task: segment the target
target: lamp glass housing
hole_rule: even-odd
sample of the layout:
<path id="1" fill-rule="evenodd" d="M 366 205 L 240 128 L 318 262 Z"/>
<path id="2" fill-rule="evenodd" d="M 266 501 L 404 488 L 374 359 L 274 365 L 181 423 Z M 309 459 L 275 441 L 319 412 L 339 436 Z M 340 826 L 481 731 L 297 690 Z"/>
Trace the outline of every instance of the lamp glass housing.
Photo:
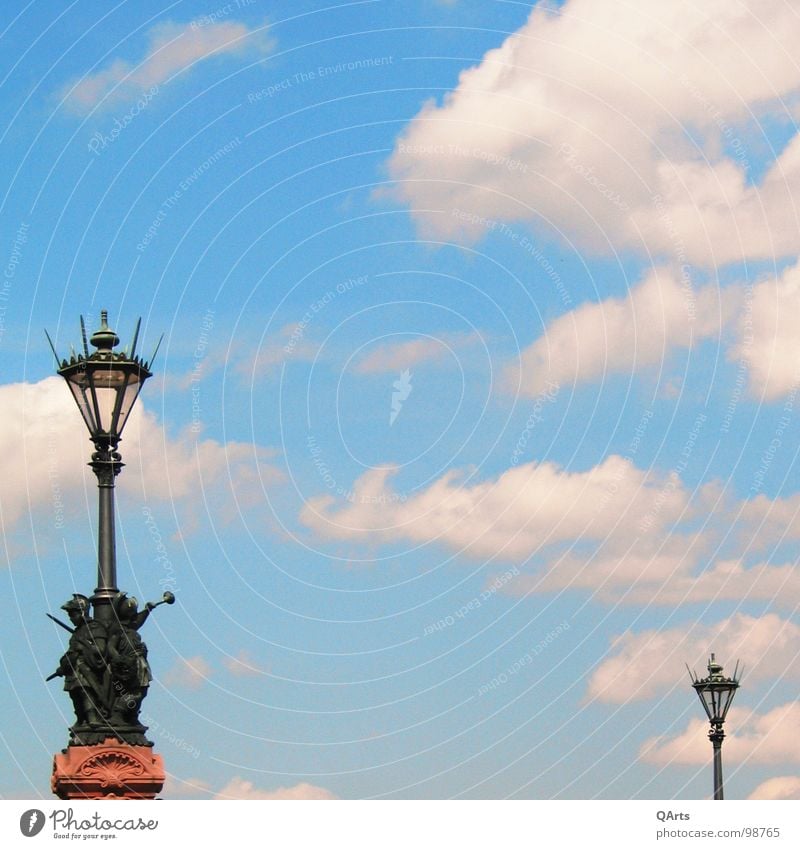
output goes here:
<path id="1" fill-rule="evenodd" d="M 718 724 L 724 722 L 739 683 L 731 679 L 726 679 L 721 681 L 703 681 L 694 685 L 700 699 L 711 723 Z"/>
<path id="2" fill-rule="evenodd" d="M 108 436 L 114 438 L 120 437 L 143 383 L 151 374 L 135 361 L 114 359 L 104 361 L 88 359 L 70 365 L 59 371 L 67 382 L 83 418 L 92 437 Z"/>

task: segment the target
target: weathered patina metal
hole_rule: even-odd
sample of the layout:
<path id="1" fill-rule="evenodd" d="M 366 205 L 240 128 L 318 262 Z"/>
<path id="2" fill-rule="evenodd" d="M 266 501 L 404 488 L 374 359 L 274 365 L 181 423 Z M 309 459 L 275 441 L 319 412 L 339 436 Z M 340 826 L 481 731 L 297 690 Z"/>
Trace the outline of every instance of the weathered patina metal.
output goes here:
<path id="1" fill-rule="evenodd" d="M 138 632 L 152 611 L 161 604 L 174 604 L 175 596 L 167 591 L 158 603 L 148 602 L 140 612 L 137 600 L 124 593 L 117 593 L 112 608 L 116 617 L 110 622 L 102 622 L 90 615 L 90 600 L 85 596 L 77 594 L 61 608 L 67 611 L 72 627 L 51 616 L 49 617 L 71 632 L 68 647 L 55 672 L 47 678 L 64 677 L 64 690 L 69 693 L 75 714 L 75 722 L 70 729 L 70 745 L 97 745 L 110 738 L 132 745 L 152 745 L 146 738 L 147 729 L 139 720 L 140 708 L 151 681 L 151 672 L 147 657 L 147 647 Z"/>
<path id="2" fill-rule="evenodd" d="M 725 735 L 723 727 L 727 714 L 740 683 L 740 674 L 738 660 L 732 677 L 727 677 L 722 674 L 723 667 L 715 659 L 715 654 L 711 653 L 708 665 L 708 677 L 700 678 L 690 670 L 692 685 L 698 695 L 710 722 L 709 738 L 713 747 L 713 772 L 714 800 L 724 800 L 721 751 Z"/>
<path id="3" fill-rule="evenodd" d="M 130 353 L 113 351 L 120 341 L 116 333 L 108 327 L 106 310 L 101 312 L 101 326 L 87 342 L 84 320 L 80 318 L 83 354 L 72 351 L 70 359 L 60 359 L 51 340 L 47 337 L 58 365 L 58 372 L 66 381 L 84 420 L 95 448 L 89 464 L 98 479 L 99 501 L 97 585 L 91 599 L 95 619 L 108 624 L 114 617 L 112 602 L 118 592 L 117 581 L 114 511 L 114 493 L 115 479 L 123 467 L 122 458 L 117 450 L 125 424 L 145 381 L 153 375 L 150 369 L 161 342 L 148 362 L 137 356 L 136 351 L 141 319 L 137 322 Z M 97 349 L 90 354 L 89 343 Z"/>
<path id="4" fill-rule="evenodd" d="M 99 494 L 97 585 L 91 598 L 77 593 L 63 607 L 69 617 L 71 626 L 47 614 L 70 633 L 69 643 L 56 671 L 48 678 L 62 677 L 73 704 L 75 722 L 70 729 L 70 746 L 97 746 L 108 740 L 135 746 L 152 746 L 138 717 L 151 680 L 147 648 L 138 631 L 156 606 L 175 603 L 175 596 L 167 591 L 158 603 L 147 603 L 141 612 L 137 600 L 118 590 L 115 546 L 114 483 L 124 464 L 117 450 L 125 424 L 145 381 L 152 376 L 150 368 L 158 347 L 148 362 L 135 354 L 141 320 L 137 323 L 130 352 L 114 350 L 121 340 L 108 325 L 106 310 L 101 312 L 101 325 L 88 341 L 84 322 L 81 316 L 82 354 L 72 352 L 69 359 L 60 359 L 48 335 L 60 374 L 66 381 L 86 424 L 95 449 L 89 464 L 97 477 Z M 96 350 L 90 354 L 89 342 Z"/>

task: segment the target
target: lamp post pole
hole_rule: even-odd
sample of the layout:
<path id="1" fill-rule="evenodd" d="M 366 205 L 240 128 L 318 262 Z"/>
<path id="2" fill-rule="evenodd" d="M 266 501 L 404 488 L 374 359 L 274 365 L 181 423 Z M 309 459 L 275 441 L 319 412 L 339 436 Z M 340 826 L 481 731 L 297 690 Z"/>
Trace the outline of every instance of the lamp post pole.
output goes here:
<path id="1" fill-rule="evenodd" d="M 114 618 L 113 601 L 117 594 L 114 499 L 115 479 L 123 467 L 117 448 L 123 428 L 144 381 L 151 376 L 148 365 L 135 357 L 135 348 L 139 327 L 138 323 L 130 355 L 113 352 L 120 341 L 115 332 L 108 327 L 107 311 L 101 311 L 101 328 L 88 340 L 97 350 L 90 355 L 86 341 L 85 327 L 80 319 L 85 353 L 62 363 L 57 371 L 67 381 L 82 413 L 95 448 L 89 465 L 97 477 L 99 502 L 97 585 L 91 600 L 95 619 L 106 624 Z"/>
<path id="2" fill-rule="evenodd" d="M 120 455 L 109 445 L 107 449 L 94 452 L 90 465 L 97 478 L 99 500 L 97 586 L 92 597 L 92 603 L 96 618 L 101 621 L 110 621 L 113 617 L 112 602 L 119 591 L 117 587 L 114 497 L 115 478 L 120 472 L 123 465 Z"/>
<path id="3" fill-rule="evenodd" d="M 732 702 L 740 681 L 738 661 L 733 676 L 729 678 L 722 674 L 723 666 L 716 662 L 714 653 L 711 653 L 708 663 L 708 676 L 702 679 L 690 672 L 693 687 L 698 695 L 710 722 L 709 738 L 713 748 L 713 800 L 724 800 L 722 768 L 722 745 L 725 735 L 723 727 L 728 710 Z"/>
<path id="4" fill-rule="evenodd" d="M 145 736 L 147 729 L 140 721 L 140 707 L 152 680 L 147 649 L 138 632 L 154 608 L 163 603 L 172 604 L 176 598 L 167 591 L 159 603 L 148 602 L 140 612 L 137 600 L 118 590 L 116 570 L 114 486 L 123 464 L 117 448 L 124 426 L 145 381 L 151 376 L 150 363 L 135 356 L 140 323 L 136 327 L 130 351 L 114 352 L 120 340 L 108 326 L 106 310 L 101 312 L 101 326 L 89 340 L 96 350 L 90 354 L 82 317 L 81 322 L 83 353 L 60 360 L 48 335 L 60 375 L 65 379 L 84 420 L 95 448 L 89 464 L 98 480 L 98 520 L 97 585 L 91 598 L 76 592 L 65 605 L 72 627 L 47 614 L 70 633 L 69 645 L 51 679 L 62 676 L 77 718 L 70 730 L 69 747 L 55 756 L 51 785 L 53 792 L 62 799 L 119 797 L 126 798 L 153 798 L 162 788 L 165 778 L 162 759 L 151 751 L 153 744 Z"/>
<path id="5" fill-rule="evenodd" d="M 714 729 L 708 734 L 713 746 L 713 769 L 714 791 L 714 800 L 724 800 L 722 769 L 722 759 L 721 755 L 724 732 L 720 726 Z"/>

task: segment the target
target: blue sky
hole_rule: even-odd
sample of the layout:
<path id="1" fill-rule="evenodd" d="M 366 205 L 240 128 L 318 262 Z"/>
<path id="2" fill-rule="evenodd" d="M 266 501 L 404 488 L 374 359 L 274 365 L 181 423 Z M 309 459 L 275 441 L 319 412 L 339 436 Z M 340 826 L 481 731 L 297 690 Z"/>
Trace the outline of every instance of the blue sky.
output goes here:
<path id="1" fill-rule="evenodd" d="M 3 274 L 0 296 L 0 516 L 4 540 L 0 648 L 6 683 L 0 696 L 1 797 L 47 797 L 52 754 L 66 743 L 71 707 L 58 682 L 44 683 L 63 650 L 62 633 L 43 616 L 94 582 L 96 491 L 80 416 L 54 370 L 44 327 L 62 352 L 79 343 L 79 314 L 95 329 L 101 308 L 126 344 L 141 314 L 145 351 L 165 334 L 156 364 L 120 446 L 127 466 L 117 483 L 119 585 L 144 600 L 173 589 L 179 603 L 158 609 L 144 629 L 155 678 L 143 710 L 169 774 L 169 798 L 706 798 L 710 789 L 710 748 L 683 661 L 701 671 L 712 650 L 730 671 L 739 657 L 748 668 L 728 723 L 725 793 L 732 798 L 798 798 L 798 552 L 797 393 L 800 359 L 793 318 L 800 303 L 796 196 L 800 69 L 793 57 L 799 21 L 785 2 L 704 4 L 573 0 L 558 4 L 421 0 L 318 4 L 229 2 L 27 4 L 0 34 Z"/>

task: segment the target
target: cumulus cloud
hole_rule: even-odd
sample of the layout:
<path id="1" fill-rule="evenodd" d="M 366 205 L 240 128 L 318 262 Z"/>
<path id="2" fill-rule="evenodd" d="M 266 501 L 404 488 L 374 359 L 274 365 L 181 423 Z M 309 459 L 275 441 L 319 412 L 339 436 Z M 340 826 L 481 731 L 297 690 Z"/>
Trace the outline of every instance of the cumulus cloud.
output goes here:
<path id="1" fill-rule="evenodd" d="M 210 677 L 212 669 L 209 663 L 200 654 L 189 658 L 180 658 L 164 675 L 164 683 L 169 686 L 180 686 L 195 690 L 200 688 Z"/>
<path id="2" fill-rule="evenodd" d="M 631 372 L 661 364 L 674 348 L 687 348 L 706 338 L 717 337 L 730 318 L 739 298 L 738 290 L 733 288 L 723 292 L 709 286 L 695 291 L 690 281 L 666 269 L 653 269 L 626 297 L 606 299 L 597 303 L 586 303 L 551 322 L 541 337 L 521 353 L 520 362 L 508 368 L 505 383 L 510 388 L 519 386 L 522 394 L 534 396 L 544 391 L 549 381 L 557 383 L 578 383 L 592 380 L 610 373 Z"/>
<path id="3" fill-rule="evenodd" d="M 239 55 L 250 49 L 267 50 L 270 46 L 262 31 L 252 31 L 244 24 L 234 21 L 221 21 L 201 25 L 196 22 L 182 24 L 171 22 L 160 23 L 149 30 L 144 56 L 136 62 L 116 58 L 101 70 L 72 81 L 65 87 L 62 94 L 65 105 L 77 114 L 87 114 L 99 105 L 106 106 L 122 101 L 135 100 L 144 92 L 168 82 L 178 75 L 189 71 L 207 59 L 227 55 Z"/>
<path id="4" fill-rule="evenodd" d="M 796 800 L 800 799 L 800 776 L 782 776 L 769 779 L 761 784 L 749 795 L 748 799 L 755 800 Z"/>
<path id="5" fill-rule="evenodd" d="M 615 373 L 630 373 L 662 365 L 675 349 L 687 349 L 706 339 L 718 339 L 726 328 L 732 328 L 732 341 L 726 343 L 726 359 L 739 363 L 746 377 L 750 396 L 769 402 L 796 397 L 800 381 L 800 348 L 794 318 L 800 311 L 800 264 L 792 265 L 779 275 L 768 275 L 753 285 L 738 283 L 719 290 L 712 285 L 695 288 L 686 274 L 663 268 L 653 268 L 623 297 L 585 303 L 548 323 L 542 335 L 521 353 L 519 361 L 506 367 L 505 387 L 531 397 L 543 391 L 548 381 L 575 385 Z"/>
<path id="6" fill-rule="evenodd" d="M 770 402 L 787 395 L 796 395 L 800 379 L 800 345 L 795 317 L 800 313 L 800 263 L 785 270 L 779 277 L 771 276 L 758 283 L 746 292 L 746 299 L 738 321 L 736 344 L 729 351 L 729 359 L 738 360 L 748 366 L 750 394 Z"/>
<path id="7" fill-rule="evenodd" d="M 794 608 L 800 603 L 800 575 L 794 563 L 779 565 L 762 562 L 748 567 L 738 560 L 719 560 L 698 573 L 692 572 L 679 563 L 661 586 L 635 586 L 627 601 L 646 603 L 649 599 L 659 604 L 674 605 L 691 602 L 712 601 L 767 600 L 778 606 Z"/>
<path id="8" fill-rule="evenodd" d="M 779 540 L 800 540 L 800 493 L 785 497 L 772 499 L 763 494 L 758 495 L 742 504 L 739 516 L 743 527 L 742 540 L 745 541 L 750 550 L 759 550 L 775 544 Z"/>
<path id="9" fill-rule="evenodd" d="M 97 483 L 87 465 L 91 450 L 88 433 L 69 392 L 60 377 L 53 376 L 37 383 L 8 384 L 0 386 L 0 498 L 3 527 L 7 533 L 29 512 L 50 508 L 54 514 L 82 501 L 77 496 Z M 252 444 L 232 442 L 223 444 L 213 439 L 198 439 L 186 432 L 177 437 L 169 436 L 153 414 L 145 409 L 141 399 L 134 408 L 124 431 L 120 448 L 126 465 L 124 476 L 126 494 L 143 496 L 149 500 L 189 501 L 221 489 L 240 504 L 260 492 L 261 486 L 278 483 L 284 475 L 269 462 L 275 452 Z"/>
<path id="10" fill-rule="evenodd" d="M 587 471 L 568 471 L 551 462 L 533 462 L 511 468 L 491 480 L 476 480 L 476 470 L 452 470 L 410 496 L 392 486 L 393 466 L 372 469 L 356 480 L 347 498 L 325 494 L 308 499 L 300 514 L 301 522 L 322 538 L 383 543 L 437 544 L 466 557 L 526 564 L 526 570 L 500 591 L 514 596 L 584 590 L 599 602 L 675 606 L 689 603 L 749 600 L 766 601 L 776 607 L 794 609 L 800 602 L 800 574 L 793 562 L 777 563 L 753 558 L 762 542 L 749 546 L 749 538 L 759 541 L 766 532 L 759 514 L 768 508 L 769 500 L 726 502 L 721 496 L 719 485 L 713 481 L 690 493 L 676 471 L 666 474 L 638 469 L 629 459 L 613 455 Z M 722 556 L 726 537 L 739 535 L 735 556 Z M 782 515 L 793 508 L 777 503 L 775 520 L 769 527 L 779 528 Z M 713 514 L 715 519 L 697 530 L 696 518 Z"/>
<path id="11" fill-rule="evenodd" d="M 457 88 L 440 104 L 428 102 L 399 139 L 389 163 L 395 198 L 407 204 L 424 233 L 464 241 L 478 239 L 494 221 L 526 221 L 604 254 L 630 249 L 710 266 L 745 258 L 787 255 L 800 251 L 800 234 L 794 200 L 800 185 L 800 136 L 795 135 L 756 185 L 751 179 L 750 139 L 761 136 L 760 117 L 787 116 L 784 100 L 796 97 L 800 82 L 800 66 L 793 57 L 800 27 L 795 9 L 783 0 L 745 0 L 739 3 L 644 0 L 634 5 L 612 0 L 570 0 L 562 5 L 536 4 L 526 24 L 459 77 Z"/>
<path id="12" fill-rule="evenodd" d="M 763 714 L 759 714 L 749 709 L 734 706 L 730 709 L 726 723 L 725 759 L 730 763 L 775 764 L 800 763 L 800 735 L 796 734 L 800 719 L 800 703 L 792 702 L 777 707 Z M 639 757 L 646 762 L 661 765 L 701 765 L 708 762 L 708 721 L 693 718 L 682 733 L 675 737 L 655 737 L 648 740 L 641 747 Z"/>
<path id="13" fill-rule="evenodd" d="M 586 697 L 613 704 L 650 698 L 669 690 L 688 677 L 684 664 L 688 662 L 702 678 L 706 673 L 707 651 L 713 650 L 729 675 L 733 673 L 733 663 L 738 659 L 744 664 L 748 681 L 800 676 L 800 626 L 771 613 L 760 617 L 738 614 L 711 625 L 695 623 L 664 630 L 649 630 L 636 633 L 628 631 L 612 640 L 608 654 L 590 676 Z"/>
<path id="14" fill-rule="evenodd" d="M 655 472 L 643 472 L 619 456 L 611 456 L 588 471 L 570 472 L 551 462 L 531 463 L 507 470 L 496 479 L 472 482 L 463 471 L 451 470 L 418 494 L 408 497 L 393 490 L 389 481 L 395 470 L 391 467 L 372 469 L 354 482 L 352 499 L 339 502 L 330 494 L 310 499 L 300 513 L 303 523 L 323 536 L 336 539 L 407 540 L 420 543 L 437 542 L 474 557 L 495 557 L 524 559 L 553 544 L 574 539 L 598 540 L 649 518 L 658 526 L 675 519 L 687 506 L 687 494 L 680 484 L 671 486 Z"/>
<path id="15" fill-rule="evenodd" d="M 274 790 L 266 790 L 258 788 L 251 782 L 239 777 L 234 777 L 216 794 L 215 798 L 220 799 L 253 800 L 332 800 L 337 798 L 332 792 L 324 788 L 305 783 L 300 783 L 291 787 L 280 787 Z"/>
<path id="16" fill-rule="evenodd" d="M 711 534 L 682 534 L 675 532 L 665 536 L 645 537 L 632 536 L 627 543 L 621 535 L 604 539 L 595 551 L 578 556 L 567 553 L 553 557 L 541 574 L 524 574 L 501 591 L 505 594 L 521 596 L 537 593 L 585 589 L 598 602 L 675 606 L 689 603 L 750 600 L 768 601 L 779 607 L 794 608 L 800 601 L 800 577 L 794 564 L 776 565 L 761 563 L 747 567 L 738 561 L 718 561 L 706 566 L 703 555 L 711 546 Z"/>

